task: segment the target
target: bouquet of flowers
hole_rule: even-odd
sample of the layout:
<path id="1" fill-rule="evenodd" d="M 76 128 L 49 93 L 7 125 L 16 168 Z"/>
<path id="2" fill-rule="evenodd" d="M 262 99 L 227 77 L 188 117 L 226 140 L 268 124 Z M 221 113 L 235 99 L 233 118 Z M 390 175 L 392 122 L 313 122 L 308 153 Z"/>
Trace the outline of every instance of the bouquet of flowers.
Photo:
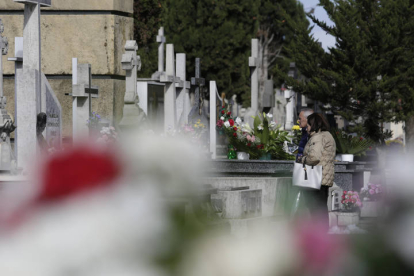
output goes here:
<path id="1" fill-rule="evenodd" d="M 254 129 L 253 133 L 261 140 L 261 145 L 260 149 L 262 154 L 271 154 L 272 159 L 281 160 L 293 160 L 294 156 L 287 153 L 284 149 L 284 144 L 290 141 L 287 131 L 280 130 L 280 125 L 277 125 L 273 120 L 273 115 L 269 113 L 267 114 L 263 113 L 263 116 L 254 116 Z"/>
<path id="2" fill-rule="evenodd" d="M 92 112 L 92 114 L 89 119 L 88 121 L 87 119 L 87 125 L 92 129 L 98 129 L 100 128 L 99 124 L 101 120 L 101 116 L 97 113 L 96 112 Z"/>
<path id="3" fill-rule="evenodd" d="M 382 196 L 383 191 L 382 186 L 381 184 L 376 184 L 368 183 L 368 187 L 363 187 L 361 190 L 361 197 L 362 197 L 364 201 L 375 201 L 379 200 Z"/>
<path id="4" fill-rule="evenodd" d="M 104 127 L 101 129 L 99 138 L 97 140 L 98 143 L 108 144 L 112 144 L 116 142 L 118 139 L 118 133 L 116 132 L 114 127 L 110 126 L 111 127 Z"/>
<path id="5" fill-rule="evenodd" d="M 299 121 L 297 121 L 298 124 L 293 126 L 292 128 L 292 132 L 293 136 L 292 139 L 292 143 L 296 144 L 294 145 L 299 145 L 299 143 L 302 137 L 302 133 L 299 123 Z"/>
<path id="6" fill-rule="evenodd" d="M 342 197 L 341 203 L 342 203 L 345 210 L 354 210 L 354 209 L 362 207 L 362 203 L 357 192 L 355 191 L 344 191 Z"/>
<path id="7" fill-rule="evenodd" d="M 206 133 L 207 133 L 207 129 L 206 125 L 203 124 L 199 118 L 195 124 L 186 124 L 181 127 L 177 132 L 185 137 L 189 138 L 190 142 L 197 145 L 198 146 L 202 147 L 203 145 L 204 147 L 208 144 L 203 142 L 203 139 Z"/>
<path id="8" fill-rule="evenodd" d="M 260 150 L 263 149 L 263 145 L 261 143 L 261 139 L 255 135 L 254 135 L 253 131 L 248 124 L 243 124 L 241 118 L 237 117 L 235 120 L 231 115 L 231 112 L 227 110 L 225 106 L 220 109 L 221 116 L 216 125 L 216 129 L 218 130 L 219 134 L 225 134 L 228 138 L 229 144 L 233 146 L 237 151 L 249 153 L 251 158 L 255 159 L 259 158 L 261 154 Z"/>

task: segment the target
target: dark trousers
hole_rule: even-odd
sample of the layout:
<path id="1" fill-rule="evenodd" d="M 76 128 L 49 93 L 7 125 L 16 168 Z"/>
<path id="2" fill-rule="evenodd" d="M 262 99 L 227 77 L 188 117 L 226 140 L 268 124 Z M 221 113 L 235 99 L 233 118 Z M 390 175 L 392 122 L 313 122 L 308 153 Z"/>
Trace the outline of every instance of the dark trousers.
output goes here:
<path id="1" fill-rule="evenodd" d="M 320 190 L 313 189 L 307 188 L 300 188 L 300 191 L 303 197 L 303 202 L 305 206 L 309 211 L 311 216 L 315 218 L 322 219 L 326 225 L 327 230 L 329 227 L 329 219 L 327 203 L 329 188 L 328 186 L 321 186 Z"/>

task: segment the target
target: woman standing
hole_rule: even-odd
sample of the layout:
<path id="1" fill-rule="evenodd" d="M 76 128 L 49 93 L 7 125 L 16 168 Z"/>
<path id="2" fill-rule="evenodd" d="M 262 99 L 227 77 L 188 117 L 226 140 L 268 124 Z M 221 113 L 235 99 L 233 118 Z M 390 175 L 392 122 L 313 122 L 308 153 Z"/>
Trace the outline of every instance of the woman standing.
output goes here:
<path id="1" fill-rule="evenodd" d="M 307 128 L 310 138 L 305 147 L 302 158 L 297 161 L 311 166 L 322 165 L 322 181 L 320 190 L 303 188 L 301 190 L 306 204 L 312 216 L 317 215 L 321 216 L 326 222 L 328 227 L 329 223 L 327 203 L 329 187 L 333 186 L 334 178 L 334 161 L 336 153 L 336 146 L 335 141 L 329 131 L 329 125 L 324 117 L 318 113 L 313 113 L 307 117 Z"/>

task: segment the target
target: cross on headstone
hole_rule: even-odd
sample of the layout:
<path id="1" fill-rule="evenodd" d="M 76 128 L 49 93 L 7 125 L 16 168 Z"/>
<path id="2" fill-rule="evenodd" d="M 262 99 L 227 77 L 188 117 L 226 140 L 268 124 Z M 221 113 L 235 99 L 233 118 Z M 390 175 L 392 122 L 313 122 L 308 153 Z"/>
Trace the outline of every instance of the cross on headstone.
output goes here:
<path id="1" fill-rule="evenodd" d="M 160 27 L 156 40 L 159 44 L 160 42 L 158 49 L 158 72 L 163 72 L 164 70 L 164 45 L 166 41 L 166 37 L 164 35 L 164 27 Z"/>
<path id="2" fill-rule="evenodd" d="M 123 54 L 121 64 L 122 62 L 122 69 L 126 70 L 126 90 L 124 100 L 123 117 L 119 125 L 124 128 L 138 125 L 141 121 L 145 115 L 138 105 L 139 100 L 137 92 L 137 70 L 140 70 L 141 64 L 140 56 L 137 56 L 136 51 L 138 50 L 138 46 L 135 40 L 130 40 L 126 42 L 125 48 L 126 52 Z"/>
<path id="3" fill-rule="evenodd" d="M 89 128 L 87 123 L 90 118 L 92 114 L 91 107 L 91 98 L 98 98 L 99 90 L 97 86 L 92 86 L 91 83 L 92 77 L 90 64 L 77 64 L 77 58 L 72 58 L 72 92 L 71 96 L 73 97 L 73 139 L 75 143 L 80 137 L 89 136 Z"/>
<path id="4" fill-rule="evenodd" d="M 191 77 L 191 85 L 196 87 L 195 88 L 195 100 L 194 105 L 188 116 L 189 116 L 189 122 L 193 116 L 201 115 L 202 113 L 203 101 L 204 101 L 203 97 L 201 93 L 201 89 L 205 84 L 205 78 L 201 78 L 201 73 L 200 58 L 196 58 L 195 61 L 196 62 L 195 67 L 195 77 Z"/>
<path id="5" fill-rule="evenodd" d="M 176 90 L 175 83 L 180 80 L 175 75 L 174 47 L 174 44 L 167 44 L 166 59 L 166 73 L 161 75 L 160 81 L 165 83 L 164 106 L 164 132 L 171 129 L 175 129 L 176 125 Z"/>
<path id="6" fill-rule="evenodd" d="M 252 39 L 251 52 L 252 52 L 250 57 L 249 58 L 249 66 L 251 69 L 251 109 L 257 112 L 258 108 L 258 69 L 260 61 L 259 61 L 258 57 L 259 53 L 258 54 L 259 46 L 258 39 Z"/>
<path id="7" fill-rule="evenodd" d="M 7 37 L 3 37 L 2 34 L 4 31 L 4 26 L 2 20 L 0 19 L 0 62 L 0 98 L 3 98 L 4 96 L 4 92 L 3 87 L 4 89 L 3 82 L 3 60 L 2 56 L 5 55 L 7 55 L 8 51 L 8 41 Z"/>
<path id="8" fill-rule="evenodd" d="M 158 68 L 157 72 L 153 73 L 151 78 L 154 80 L 160 80 L 161 75 L 164 73 L 164 46 L 166 42 L 166 38 L 164 35 L 164 27 L 160 27 L 159 31 L 158 29 L 158 34 L 156 38 L 156 42 L 159 43 L 158 50 Z"/>
<path id="9" fill-rule="evenodd" d="M 186 80 L 186 53 L 176 53 L 176 74 L 178 78 L 183 81 L 176 83 L 177 92 L 177 98 L 176 102 L 177 106 L 177 118 L 179 125 L 186 124 L 188 123 L 188 115 L 190 111 L 191 107 L 190 96 L 189 94 L 190 82 Z"/>

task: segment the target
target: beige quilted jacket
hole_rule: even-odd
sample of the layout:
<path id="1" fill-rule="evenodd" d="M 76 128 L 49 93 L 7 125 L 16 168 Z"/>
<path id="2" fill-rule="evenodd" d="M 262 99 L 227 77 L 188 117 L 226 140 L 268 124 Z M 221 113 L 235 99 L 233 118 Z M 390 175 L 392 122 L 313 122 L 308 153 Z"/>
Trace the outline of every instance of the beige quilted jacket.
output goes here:
<path id="1" fill-rule="evenodd" d="M 312 133 L 310 138 L 305 147 L 303 156 L 302 161 L 309 165 L 322 165 L 323 169 L 322 176 L 322 185 L 328 186 L 332 186 L 334 181 L 334 160 L 336 153 L 336 145 L 335 141 L 329 131 L 321 131 L 317 133 Z"/>

